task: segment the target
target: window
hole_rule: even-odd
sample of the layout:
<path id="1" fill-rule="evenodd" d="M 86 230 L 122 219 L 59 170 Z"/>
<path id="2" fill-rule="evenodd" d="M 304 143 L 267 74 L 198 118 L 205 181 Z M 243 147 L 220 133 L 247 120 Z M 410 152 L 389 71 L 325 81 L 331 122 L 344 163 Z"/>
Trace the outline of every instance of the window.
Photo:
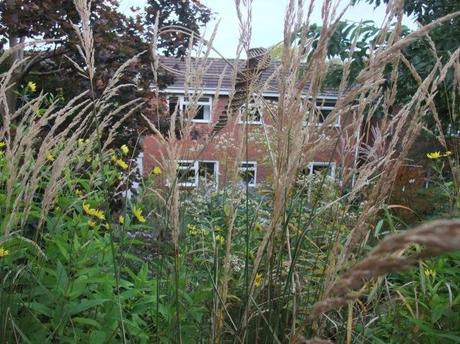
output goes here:
<path id="1" fill-rule="evenodd" d="M 178 183 L 180 186 L 191 187 L 196 187 L 198 183 L 197 178 L 197 166 L 196 162 L 190 161 L 178 161 L 177 166 L 177 171 Z"/>
<path id="2" fill-rule="evenodd" d="M 240 109 L 240 123 L 253 124 L 262 124 L 262 110 L 260 102 L 252 98 L 248 104 L 243 104 Z"/>
<path id="3" fill-rule="evenodd" d="M 178 185 L 186 187 L 196 187 L 200 185 L 212 185 L 217 187 L 218 179 L 218 161 L 178 161 L 177 166 Z"/>
<path id="4" fill-rule="evenodd" d="M 200 97 L 196 102 L 197 107 L 195 116 L 192 120 L 192 122 L 201 123 L 207 123 L 211 122 L 212 102 L 212 97 Z M 183 113 L 187 106 L 191 106 L 196 105 L 194 101 L 188 97 L 182 96 L 169 96 L 168 101 L 170 114 L 172 115 L 177 107 L 179 111 Z"/>
<path id="5" fill-rule="evenodd" d="M 198 169 L 199 183 L 202 185 L 208 185 L 217 187 L 218 183 L 218 162 L 214 161 L 198 161 Z"/>
<path id="6" fill-rule="evenodd" d="M 336 101 L 335 99 L 318 99 L 314 107 L 310 102 L 308 109 L 309 109 L 306 114 L 304 126 L 309 125 L 312 118 L 310 111 L 315 108 L 315 116 L 317 113 L 317 120 L 316 125 L 320 125 L 324 123 L 330 114 L 331 114 L 335 107 Z M 340 116 L 337 116 L 335 124 L 331 124 L 331 126 L 340 127 Z"/>
<path id="7" fill-rule="evenodd" d="M 324 123 L 329 115 L 331 114 L 335 107 L 336 102 L 335 100 L 327 99 L 320 99 L 316 101 L 316 107 L 319 112 L 318 121 L 319 125 L 320 124 Z M 332 125 L 336 127 L 340 126 L 340 119 L 338 115 L 336 121 L 336 122 Z"/>
<path id="8" fill-rule="evenodd" d="M 335 176 L 335 163 L 331 162 L 311 162 L 308 166 L 306 171 L 304 171 L 304 173 L 309 175 L 326 173 L 328 177 L 334 178 Z"/>
<path id="9" fill-rule="evenodd" d="M 246 185 L 250 187 L 255 187 L 256 185 L 257 170 L 257 166 L 256 162 L 245 162 L 240 164 L 239 171 L 239 175 L 242 182 Z"/>

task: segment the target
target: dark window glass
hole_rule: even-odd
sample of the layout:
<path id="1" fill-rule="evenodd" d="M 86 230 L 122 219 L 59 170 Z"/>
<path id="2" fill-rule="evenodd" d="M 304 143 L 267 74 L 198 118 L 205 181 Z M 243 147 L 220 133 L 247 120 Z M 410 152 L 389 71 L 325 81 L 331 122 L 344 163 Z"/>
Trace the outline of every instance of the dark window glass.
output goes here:
<path id="1" fill-rule="evenodd" d="M 254 186 L 255 186 L 256 180 L 256 165 L 253 163 L 241 163 L 239 170 L 239 176 L 242 181 L 245 185 Z"/>
<path id="2" fill-rule="evenodd" d="M 332 111 L 331 109 L 321 109 L 320 111 L 320 115 L 318 121 L 321 123 L 325 122 L 326 119 Z"/>
<path id="3" fill-rule="evenodd" d="M 197 113 L 194 118 L 196 120 L 205 120 L 204 106 L 198 106 L 197 111 Z"/>
<path id="4" fill-rule="evenodd" d="M 170 115 L 173 115 L 178 103 L 178 98 L 176 97 L 170 97 L 168 98 L 169 104 L 169 111 Z"/>
<path id="5" fill-rule="evenodd" d="M 217 163 L 215 162 L 204 162 L 200 161 L 199 164 L 198 172 L 199 174 L 200 182 L 203 181 L 206 183 L 214 183 L 218 180 L 216 180 L 217 174 Z"/>
<path id="6" fill-rule="evenodd" d="M 195 184 L 196 180 L 195 179 L 195 174 L 196 172 L 193 163 L 185 162 L 179 162 L 178 165 L 178 170 L 177 172 L 179 183 L 184 184 L 196 185 Z"/>

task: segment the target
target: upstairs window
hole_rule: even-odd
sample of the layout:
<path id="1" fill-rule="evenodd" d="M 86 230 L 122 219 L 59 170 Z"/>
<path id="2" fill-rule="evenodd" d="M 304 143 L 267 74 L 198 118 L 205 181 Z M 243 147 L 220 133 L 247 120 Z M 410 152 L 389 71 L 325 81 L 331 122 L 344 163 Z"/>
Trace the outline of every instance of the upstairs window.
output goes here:
<path id="1" fill-rule="evenodd" d="M 212 104 L 212 98 L 208 96 L 198 98 L 195 103 L 191 98 L 183 96 L 169 96 L 168 101 L 170 114 L 172 115 L 177 108 L 183 114 L 186 108 L 190 109 L 196 104 L 196 114 L 192 120 L 192 122 L 201 123 L 207 123 L 211 122 Z"/>
<path id="2" fill-rule="evenodd" d="M 244 162 L 240 164 L 239 171 L 239 176 L 241 181 L 246 185 L 250 187 L 255 187 L 256 185 L 257 171 L 257 166 L 256 162 Z"/>
<path id="3" fill-rule="evenodd" d="M 318 124 L 323 124 L 334 109 L 335 108 L 336 100 L 328 99 L 318 99 L 316 102 L 316 107 L 319 112 L 318 119 Z M 332 126 L 339 127 L 340 125 L 340 119 L 338 115 L 335 122 L 335 123 L 331 124 Z"/>

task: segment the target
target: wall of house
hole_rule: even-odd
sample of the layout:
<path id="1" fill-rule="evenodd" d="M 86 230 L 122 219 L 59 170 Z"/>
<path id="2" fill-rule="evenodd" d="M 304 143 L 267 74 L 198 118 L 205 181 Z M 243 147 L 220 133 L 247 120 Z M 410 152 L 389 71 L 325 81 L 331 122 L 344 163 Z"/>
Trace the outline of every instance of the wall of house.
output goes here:
<path id="1" fill-rule="evenodd" d="M 236 166 L 235 161 L 239 156 L 239 161 L 253 161 L 257 163 L 257 185 L 270 181 L 272 173 L 270 158 L 266 144 L 264 126 L 259 124 L 247 124 L 248 140 L 247 151 L 245 147 L 245 138 L 244 125 L 238 122 L 236 116 L 214 137 L 210 140 L 206 141 L 219 117 L 228 102 L 228 97 L 223 96 L 213 100 L 211 123 L 195 123 L 192 129 L 193 133 L 192 138 L 180 140 L 180 160 L 196 160 L 219 161 L 219 185 L 223 185 L 229 182 L 235 175 Z M 354 135 L 354 128 L 350 128 L 346 118 L 341 118 L 341 128 L 330 127 L 325 134 L 330 138 L 328 142 L 308 160 L 322 162 L 334 161 L 337 166 L 349 168 L 353 166 L 356 151 L 348 145 L 344 145 L 344 137 Z M 156 166 L 161 164 L 161 157 L 166 155 L 165 147 L 154 135 L 144 137 L 144 174 L 148 174 Z M 268 124 L 267 120 L 269 116 L 264 116 L 264 122 Z M 341 140 L 339 136 L 343 136 Z"/>

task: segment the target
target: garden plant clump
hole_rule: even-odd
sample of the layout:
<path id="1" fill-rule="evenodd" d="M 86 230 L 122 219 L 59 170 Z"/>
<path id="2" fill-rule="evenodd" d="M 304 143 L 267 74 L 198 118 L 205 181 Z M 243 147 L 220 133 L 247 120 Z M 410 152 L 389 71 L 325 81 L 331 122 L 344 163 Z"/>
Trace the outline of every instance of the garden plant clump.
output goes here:
<path id="1" fill-rule="evenodd" d="M 309 35 L 311 8 L 298 1 L 288 1 L 283 42 L 276 47 L 279 100 L 268 107 L 274 121 L 263 125 L 264 135 L 253 139 L 245 129 L 231 145 L 236 158 L 234 172 L 245 158 L 249 141 L 257 139 L 268 148 L 267 162 L 274 175 L 256 190 L 241 185 L 237 172 L 225 183 L 187 191 L 180 187 L 177 164 L 182 147 L 181 139 L 190 139 L 202 89 L 201 82 L 217 29 L 208 41 L 181 27 L 154 27 L 147 50 L 126 58 L 102 87 L 96 76 L 104 71 L 96 65 L 91 1 L 74 0 L 80 24 L 70 23 L 78 40 L 79 59 L 68 57 L 78 79 L 87 89 L 70 98 L 43 93 L 37 83 L 26 79 L 19 87 L 14 72 L 28 63 L 28 57 L 19 58 L 0 75 L 0 342 L 9 343 L 361 343 L 460 343 L 460 208 L 458 144 L 448 137 L 434 100 L 440 89 L 452 95 L 449 118 L 458 119 L 459 47 L 444 59 L 430 42 L 430 31 L 454 20 L 459 13 L 450 14 L 407 34 L 402 31 L 402 3 L 389 3 L 385 21 L 370 43 L 361 69 L 351 80 L 350 71 L 360 31 L 356 30 L 340 72 L 339 99 L 324 126 L 304 124 L 318 116 L 312 108 L 331 68 L 327 50 L 342 15 L 336 4 L 328 0 L 322 4 L 322 28 L 316 37 Z M 190 38 L 185 88 L 193 94 L 183 112 L 176 110 L 166 131 L 142 111 L 145 99 L 120 100 L 120 93 L 141 89 L 135 80 L 125 81 L 129 70 L 149 56 L 153 86 L 162 72 L 158 55 L 165 47 L 163 38 L 174 30 Z M 136 116 L 167 149 L 152 171 L 141 178 L 135 162 L 141 137 L 119 144 L 118 136 L 129 119 Z M 418 190 L 409 185 L 397 189 L 399 173 L 419 137 L 430 134 L 437 144 L 420 159 L 432 171 L 428 183 Z M 358 156 L 359 164 L 337 169 L 333 177 L 325 171 L 304 176 L 301 171 L 319 150 L 332 145 L 346 156 Z M 426 42 L 435 64 L 423 79 L 404 53 L 419 41 Z M 251 48 L 251 1 L 235 0 L 241 33 L 239 55 Z M 393 202 L 420 197 L 443 203 L 429 212 Z M 408 71 L 417 84 L 412 94 L 400 97 L 399 74 Z M 323 129 L 345 115 L 351 119 L 338 137 L 328 137 Z M 12 108 L 8 94 L 11 87 L 18 87 L 18 107 Z M 262 94 L 265 86 L 250 85 L 247 94 Z M 13 47 L 0 56 L 0 65 L 16 53 Z M 372 133 L 373 139 L 363 145 L 362 133 Z M 305 85 L 309 85 L 310 99 L 301 96 Z M 160 89 L 152 88 L 158 100 L 162 96 Z M 376 117 L 382 125 L 370 130 Z M 134 192 L 133 182 L 141 186 Z"/>

